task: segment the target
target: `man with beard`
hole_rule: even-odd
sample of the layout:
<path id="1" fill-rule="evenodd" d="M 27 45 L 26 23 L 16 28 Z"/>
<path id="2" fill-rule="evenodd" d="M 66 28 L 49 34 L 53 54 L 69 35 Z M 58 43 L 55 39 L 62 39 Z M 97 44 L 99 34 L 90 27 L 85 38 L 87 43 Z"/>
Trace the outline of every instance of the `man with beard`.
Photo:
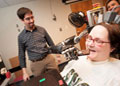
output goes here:
<path id="1" fill-rule="evenodd" d="M 23 30 L 19 35 L 18 38 L 19 54 L 19 59 L 20 65 L 22 69 L 23 73 L 23 77 L 24 81 L 28 80 L 29 79 L 29 75 L 26 69 L 26 57 L 25 52 L 27 51 L 28 56 L 30 61 L 31 61 L 30 66 L 31 66 L 31 70 L 34 76 L 38 76 L 43 73 L 47 71 L 47 70 L 54 69 L 58 69 L 57 65 L 56 64 L 55 59 L 50 53 L 48 48 L 48 44 L 50 46 L 54 46 L 54 44 L 51 38 L 47 32 L 43 27 L 38 26 L 34 24 L 34 17 L 32 12 L 29 8 L 23 7 L 22 7 L 18 9 L 17 14 L 19 18 L 24 24 L 25 26 Z"/>

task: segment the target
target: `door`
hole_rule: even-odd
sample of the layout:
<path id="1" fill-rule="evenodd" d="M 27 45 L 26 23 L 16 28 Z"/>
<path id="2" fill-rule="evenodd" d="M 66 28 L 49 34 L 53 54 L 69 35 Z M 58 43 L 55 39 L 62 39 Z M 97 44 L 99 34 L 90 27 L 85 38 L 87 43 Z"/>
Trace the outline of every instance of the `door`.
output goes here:
<path id="1" fill-rule="evenodd" d="M 83 11 L 81 12 L 85 13 L 86 16 L 86 11 L 93 9 L 92 8 L 92 0 L 87 0 L 85 1 L 81 1 L 70 5 L 72 12 L 76 12 Z M 85 38 L 83 36 L 80 40 L 80 46 L 81 50 L 82 50 L 86 49 L 85 44 Z M 85 23 L 82 27 L 78 28 L 76 28 L 76 32 L 78 36 L 85 28 L 86 30 L 86 25 Z"/>

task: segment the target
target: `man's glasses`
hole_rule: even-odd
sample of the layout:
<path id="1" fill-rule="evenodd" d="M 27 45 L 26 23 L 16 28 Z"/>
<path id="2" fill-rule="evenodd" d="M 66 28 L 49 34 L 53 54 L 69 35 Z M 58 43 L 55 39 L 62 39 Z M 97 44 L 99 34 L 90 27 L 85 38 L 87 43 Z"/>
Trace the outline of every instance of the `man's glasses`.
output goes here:
<path id="1" fill-rule="evenodd" d="M 24 18 L 25 20 L 30 21 L 30 19 L 34 19 L 34 16 L 32 16 L 30 17 Z"/>
<path id="2" fill-rule="evenodd" d="M 96 45 L 102 45 L 104 43 L 111 43 L 109 42 L 108 42 L 101 40 L 98 38 L 93 39 L 90 35 L 86 35 L 86 42 L 91 42 L 91 41 Z"/>

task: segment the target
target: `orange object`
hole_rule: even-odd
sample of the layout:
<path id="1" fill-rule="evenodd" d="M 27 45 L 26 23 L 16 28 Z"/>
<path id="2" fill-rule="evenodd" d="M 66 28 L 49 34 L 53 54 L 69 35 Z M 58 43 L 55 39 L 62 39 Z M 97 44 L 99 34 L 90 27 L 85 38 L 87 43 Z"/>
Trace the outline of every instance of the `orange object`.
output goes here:
<path id="1" fill-rule="evenodd" d="M 58 81 L 60 86 L 62 86 L 64 84 L 62 80 L 60 80 Z"/>
<path id="2" fill-rule="evenodd" d="M 93 8 L 96 8 L 101 7 L 100 3 L 95 3 L 94 5 L 93 3 Z"/>

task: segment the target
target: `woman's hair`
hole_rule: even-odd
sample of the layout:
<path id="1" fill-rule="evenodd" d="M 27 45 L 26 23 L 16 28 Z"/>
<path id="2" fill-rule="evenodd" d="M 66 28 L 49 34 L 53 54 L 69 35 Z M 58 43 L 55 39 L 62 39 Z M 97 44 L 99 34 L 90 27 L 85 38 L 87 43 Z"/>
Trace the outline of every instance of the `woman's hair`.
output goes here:
<path id="1" fill-rule="evenodd" d="M 23 7 L 22 7 L 18 9 L 17 14 L 19 18 L 23 20 L 25 15 L 25 14 L 30 13 L 32 14 L 32 12 L 29 8 Z"/>
<path id="2" fill-rule="evenodd" d="M 109 2 L 114 1 L 116 1 L 119 5 L 120 3 L 120 1 L 118 0 L 107 0 L 106 5 L 105 6 L 107 11 L 108 11 L 108 7 L 107 6 Z"/>
<path id="3" fill-rule="evenodd" d="M 115 23 L 109 24 L 104 22 L 96 25 L 100 25 L 106 28 L 108 32 L 108 40 L 109 38 L 111 48 L 115 48 L 114 49 L 110 54 L 113 56 L 116 56 L 116 54 L 120 54 L 120 25 L 118 24 L 113 24 Z M 120 58 L 120 57 L 119 56 L 119 58 Z"/>

